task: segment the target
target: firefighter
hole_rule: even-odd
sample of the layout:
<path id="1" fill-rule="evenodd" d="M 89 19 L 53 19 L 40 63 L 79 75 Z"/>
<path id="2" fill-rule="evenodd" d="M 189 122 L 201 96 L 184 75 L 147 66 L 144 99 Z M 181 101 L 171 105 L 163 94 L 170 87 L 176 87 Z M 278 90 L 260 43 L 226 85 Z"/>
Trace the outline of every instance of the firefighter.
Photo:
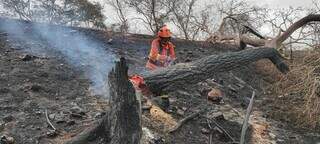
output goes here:
<path id="1" fill-rule="evenodd" d="M 154 70 L 160 67 L 166 67 L 170 65 L 175 61 L 176 57 L 174 47 L 175 47 L 171 42 L 171 37 L 172 33 L 171 33 L 169 28 L 165 25 L 158 31 L 157 38 L 152 41 L 150 53 L 148 57 L 148 61 L 146 65 L 146 69 L 147 68 L 150 70 Z"/>

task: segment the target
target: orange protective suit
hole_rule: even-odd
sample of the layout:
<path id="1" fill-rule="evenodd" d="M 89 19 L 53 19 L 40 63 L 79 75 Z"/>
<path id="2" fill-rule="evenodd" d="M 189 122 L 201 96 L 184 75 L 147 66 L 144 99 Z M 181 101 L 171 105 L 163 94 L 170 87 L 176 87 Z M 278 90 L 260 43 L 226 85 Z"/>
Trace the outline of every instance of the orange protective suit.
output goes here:
<path id="1" fill-rule="evenodd" d="M 170 62 L 175 60 L 176 58 L 174 47 L 174 45 L 170 42 L 166 43 L 166 44 L 161 46 L 160 42 L 160 38 L 157 38 L 152 41 L 150 53 L 148 59 L 146 66 L 149 70 L 154 70 L 159 67 L 164 67 L 168 66 Z"/>
<path id="2" fill-rule="evenodd" d="M 148 59 L 146 66 L 149 70 L 154 70 L 159 67 L 164 67 L 168 66 L 171 62 L 175 60 L 176 58 L 174 47 L 174 45 L 169 41 L 171 37 L 171 33 L 169 28 L 165 25 L 159 30 L 158 34 L 158 38 L 157 38 L 152 41 L 150 53 Z M 163 42 L 161 45 L 161 41 L 162 39 L 166 39 L 166 42 Z"/>

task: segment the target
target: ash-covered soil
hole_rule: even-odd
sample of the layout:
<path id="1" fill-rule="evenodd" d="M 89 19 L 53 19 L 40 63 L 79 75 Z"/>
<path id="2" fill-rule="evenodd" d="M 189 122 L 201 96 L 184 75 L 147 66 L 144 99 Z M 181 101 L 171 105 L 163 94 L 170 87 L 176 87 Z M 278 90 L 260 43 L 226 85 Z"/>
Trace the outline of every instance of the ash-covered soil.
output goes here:
<path id="1" fill-rule="evenodd" d="M 92 94 L 90 88 L 91 82 L 83 70 L 66 61 L 65 57 L 53 55 L 40 55 L 25 50 L 31 47 L 43 46 L 51 49 L 48 44 L 38 39 L 29 43 L 21 42 L 5 32 L 0 30 L 0 136 L 12 137 L 16 143 L 34 144 L 61 143 L 88 127 L 95 121 L 101 119 L 105 111 L 109 106 L 106 97 Z M 240 139 L 241 126 L 247 105 L 253 90 L 257 90 L 257 98 L 255 103 L 247 138 L 247 143 L 315 143 L 320 141 L 317 134 L 311 135 L 311 131 L 302 131 L 305 133 L 299 133 L 289 127 L 285 122 L 272 120 L 265 111 L 260 110 L 261 103 L 266 104 L 266 100 L 262 96 L 266 87 L 272 83 L 272 78 L 266 79 L 256 68 L 256 64 L 251 64 L 234 70 L 230 72 L 218 73 L 211 79 L 192 86 L 186 84 L 186 88 L 168 94 L 170 102 L 170 106 L 167 112 L 177 121 L 199 110 L 206 109 L 200 116 L 189 121 L 174 133 L 168 133 L 165 128 L 166 124 L 153 118 L 149 111 L 143 111 L 143 121 L 144 133 L 148 133 L 153 136 L 152 143 L 177 143 L 181 144 L 190 143 L 231 143 Z M 124 57 L 129 61 L 129 74 L 137 74 L 146 72 L 144 66 L 148 54 L 152 36 L 130 34 L 123 38 L 116 33 L 80 28 L 70 28 L 74 30 L 80 32 L 90 38 L 101 43 L 105 47 L 106 53 L 115 55 L 113 61 L 118 57 Z M 203 42 L 196 42 L 174 39 L 178 62 L 189 62 L 208 55 L 237 51 L 237 47 L 219 44 L 214 45 Z M 223 100 L 219 102 L 208 101 L 207 93 L 214 87 L 219 88 L 223 93 Z M 30 23 L 24 23 L 25 34 L 33 37 L 37 37 L 29 28 Z M 49 119 L 57 130 L 57 133 L 52 133 L 52 128 L 47 124 L 46 113 Z"/>
<path id="2" fill-rule="evenodd" d="M 24 52 L 11 47 L 5 36 L 1 36 L 0 43 L 0 116 L 0 133 L 13 137 L 18 144 L 23 143 L 35 144 L 36 143 L 48 143 L 41 140 L 51 133 L 46 121 L 45 111 L 47 110 L 48 115 L 55 127 L 63 133 L 69 132 L 73 130 L 78 129 L 80 125 L 94 120 L 96 115 L 101 113 L 107 106 L 103 97 L 99 97 L 91 96 L 88 91 L 89 85 L 88 79 L 80 72 L 75 71 L 70 65 L 61 60 L 53 58 L 49 58 L 33 57 L 33 55 Z"/>

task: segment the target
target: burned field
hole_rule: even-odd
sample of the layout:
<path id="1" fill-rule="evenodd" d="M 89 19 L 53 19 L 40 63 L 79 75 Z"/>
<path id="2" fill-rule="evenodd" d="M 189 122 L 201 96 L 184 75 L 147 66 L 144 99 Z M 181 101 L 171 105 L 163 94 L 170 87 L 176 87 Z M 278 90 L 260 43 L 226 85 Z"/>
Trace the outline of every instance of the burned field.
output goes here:
<path id="1" fill-rule="evenodd" d="M 129 68 L 129 75 L 136 74 L 147 74 L 144 67 L 150 44 L 153 37 L 141 35 L 128 35 L 125 40 L 120 36 L 96 30 L 77 28 L 68 28 L 64 35 L 72 35 L 79 32 L 96 45 L 84 44 L 89 48 L 95 46 L 103 49 L 105 54 L 95 55 L 88 54 L 90 59 L 79 59 L 72 55 L 81 55 L 82 51 L 65 55 L 75 45 L 64 43 L 63 38 L 55 41 L 50 41 L 51 37 L 39 34 L 37 30 L 32 27 L 32 23 L 21 22 L 21 35 L 13 35 L 6 31 L 0 30 L 0 127 L 1 141 L 9 142 L 13 139 L 16 143 L 64 143 L 78 136 L 80 132 L 92 127 L 107 114 L 111 108 L 109 91 L 99 91 L 99 87 L 107 85 L 98 85 L 101 80 L 107 84 L 109 71 L 114 67 L 114 61 L 118 61 L 120 57 L 124 57 Z M 237 68 L 222 72 L 217 69 L 217 73 L 207 74 L 211 77 L 191 85 L 187 83 L 173 91 L 169 91 L 149 100 L 157 107 L 148 107 L 142 111 L 142 135 L 143 143 L 239 143 L 242 124 L 252 91 L 257 92 L 246 141 L 250 143 L 314 143 L 320 140 L 318 135 L 306 135 L 315 131 L 303 129 L 298 132 L 296 128 L 290 128 L 290 119 L 284 121 L 271 119 L 273 107 L 269 107 L 268 111 L 263 109 L 268 102 L 272 103 L 274 99 L 268 99 L 264 93 L 266 88 L 276 81 L 278 77 L 265 77 L 257 67 L 256 63 L 239 65 Z M 214 45 L 204 42 L 196 42 L 174 39 L 178 61 L 178 63 L 191 62 L 210 55 L 227 54 L 238 51 L 236 46 L 221 44 Z M 174 131 L 168 132 L 183 119 L 197 112 L 195 117 L 187 121 Z M 109 67 L 100 71 L 103 77 L 89 77 L 96 74 L 89 70 L 99 68 L 102 64 Z M 264 64 L 269 65 L 278 75 L 282 75 L 269 60 L 263 60 Z M 218 89 L 222 94 L 222 99 L 208 93 Z M 168 96 L 169 106 L 162 106 L 164 101 Z M 61 27 L 56 26 L 48 26 L 55 31 Z M 21 40 L 18 36 L 26 36 L 29 38 Z M 1 24 L 7 24 L 8 20 L 1 20 Z M 142 107 L 146 106 L 148 102 L 142 101 Z M 101 61 L 101 63 L 93 63 L 88 61 Z M 91 143 L 98 143 L 102 141 L 96 140 Z M 163 112 L 160 108 L 164 108 L 167 112 Z"/>

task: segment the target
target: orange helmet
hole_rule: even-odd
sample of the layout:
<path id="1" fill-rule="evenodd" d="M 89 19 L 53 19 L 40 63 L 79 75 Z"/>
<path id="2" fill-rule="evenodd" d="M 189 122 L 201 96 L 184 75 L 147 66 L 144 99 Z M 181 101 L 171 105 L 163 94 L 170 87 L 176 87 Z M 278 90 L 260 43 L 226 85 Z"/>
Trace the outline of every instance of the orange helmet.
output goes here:
<path id="1" fill-rule="evenodd" d="M 161 28 L 160 29 L 158 33 L 158 37 L 171 37 L 171 34 L 173 33 L 171 33 L 169 28 L 165 25 Z"/>

